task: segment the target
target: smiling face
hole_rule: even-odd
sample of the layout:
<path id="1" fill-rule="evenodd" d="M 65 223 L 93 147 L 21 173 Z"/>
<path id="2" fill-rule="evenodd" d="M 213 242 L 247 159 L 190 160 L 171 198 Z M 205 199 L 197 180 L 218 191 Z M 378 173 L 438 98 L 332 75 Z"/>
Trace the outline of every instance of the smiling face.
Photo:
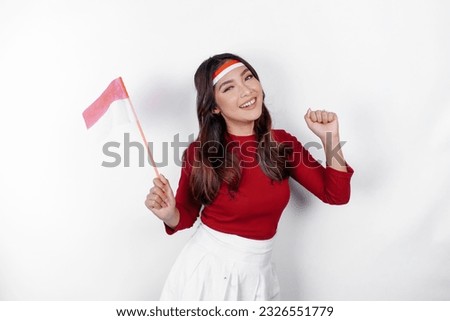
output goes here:
<path id="1" fill-rule="evenodd" d="M 263 91 L 260 83 L 246 66 L 241 66 L 234 69 L 224 76 L 219 81 L 214 87 L 215 100 L 217 105 L 213 112 L 219 113 L 224 117 L 227 127 L 228 132 L 235 135 L 250 135 L 254 133 L 254 122 L 261 116 L 263 100 Z"/>

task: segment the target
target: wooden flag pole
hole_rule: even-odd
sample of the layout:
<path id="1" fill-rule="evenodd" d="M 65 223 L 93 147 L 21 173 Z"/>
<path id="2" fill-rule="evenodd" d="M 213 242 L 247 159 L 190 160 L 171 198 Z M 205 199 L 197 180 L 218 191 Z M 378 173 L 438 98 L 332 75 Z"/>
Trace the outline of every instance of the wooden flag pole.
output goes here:
<path id="1" fill-rule="evenodd" d="M 129 97 L 128 92 L 127 95 L 127 99 L 130 105 L 137 125 L 141 136 L 148 154 L 148 155 L 151 165 L 153 168 L 157 177 L 161 176 L 160 175 L 153 158 L 153 156 L 150 150 L 149 145 L 142 129 L 141 125 L 134 107 Z M 120 78 L 122 85 L 126 92 L 126 90 L 125 86 L 122 79 L 122 78 Z"/>
<path id="2" fill-rule="evenodd" d="M 132 109 L 133 114 L 135 118 L 140 134 L 144 142 L 148 155 L 150 162 L 154 170 L 157 177 L 161 176 L 160 175 L 153 158 L 153 156 L 150 150 L 149 145 L 146 139 L 139 120 L 137 116 L 136 112 L 130 98 L 128 98 L 128 100 Z"/>

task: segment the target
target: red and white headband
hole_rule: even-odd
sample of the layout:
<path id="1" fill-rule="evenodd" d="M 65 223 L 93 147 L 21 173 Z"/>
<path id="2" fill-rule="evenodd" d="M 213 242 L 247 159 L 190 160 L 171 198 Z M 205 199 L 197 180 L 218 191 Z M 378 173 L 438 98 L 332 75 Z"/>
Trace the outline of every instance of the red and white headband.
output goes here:
<path id="1" fill-rule="evenodd" d="M 227 61 L 216 70 L 213 75 L 213 86 L 217 84 L 226 74 L 235 69 L 241 66 L 244 66 L 244 64 L 237 60 L 233 59 Z"/>

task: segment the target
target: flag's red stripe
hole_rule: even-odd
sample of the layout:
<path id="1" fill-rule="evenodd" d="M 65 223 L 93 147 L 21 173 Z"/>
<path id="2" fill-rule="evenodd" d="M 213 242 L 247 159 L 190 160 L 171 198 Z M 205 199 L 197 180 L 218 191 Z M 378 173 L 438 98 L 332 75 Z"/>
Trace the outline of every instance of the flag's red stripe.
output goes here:
<path id="1" fill-rule="evenodd" d="M 121 76 L 111 82 L 104 92 L 102 93 L 100 97 L 95 100 L 83 113 L 84 120 L 88 129 L 98 121 L 105 113 L 113 102 L 117 100 L 128 98 L 128 94 L 122 81 Z"/>

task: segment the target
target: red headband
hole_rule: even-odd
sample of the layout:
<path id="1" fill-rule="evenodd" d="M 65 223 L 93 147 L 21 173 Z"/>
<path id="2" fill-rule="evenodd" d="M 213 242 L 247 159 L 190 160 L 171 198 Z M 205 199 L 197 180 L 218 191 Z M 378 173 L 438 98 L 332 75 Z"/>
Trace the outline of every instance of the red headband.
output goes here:
<path id="1" fill-rule="evenodd" d="M 228 73 L 234 69 L 244 65 L 243 63 L 235 59 L 232 59 L 227 61 L 216 70 L 213 75 L 213 86 L 216 85 L 219 80 Z"/>

